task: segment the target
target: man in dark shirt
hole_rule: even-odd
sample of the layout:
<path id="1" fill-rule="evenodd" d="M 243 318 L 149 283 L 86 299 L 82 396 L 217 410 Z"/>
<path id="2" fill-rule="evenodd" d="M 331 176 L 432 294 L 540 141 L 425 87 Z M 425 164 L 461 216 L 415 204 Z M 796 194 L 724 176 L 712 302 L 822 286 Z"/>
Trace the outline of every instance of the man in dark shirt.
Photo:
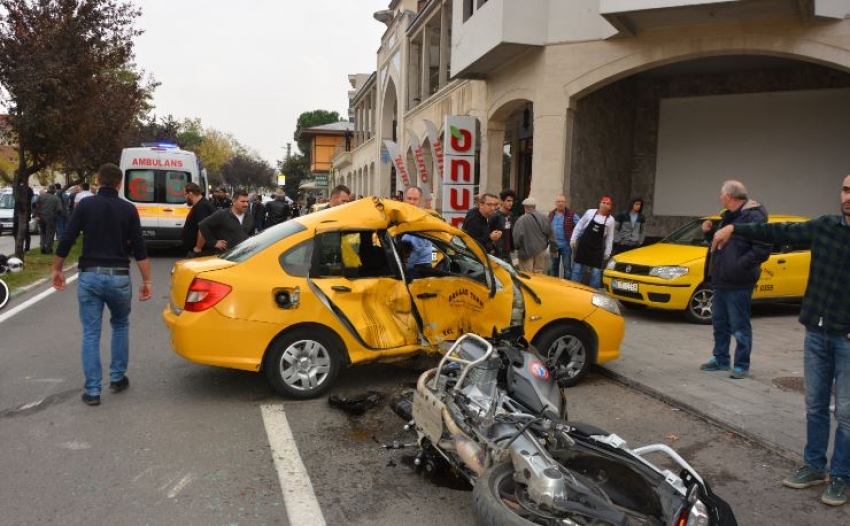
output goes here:
<path id="1" fill-rule="evenodd" d="M 841 215 L 825 215 L 807 222 L 762 224 L 732 223 L 715 232 L 711 249 L 713 253 L 729 250 L 736 238 L 761 241 L 773 244 L 791 244 L 797 246 L 812 246 L 809 276 L 798 320 L 805 326 L 804 352 L 804 376 L 807 430 L 807 439 L 803 457 L 806 464 L 782 481 L 785 486 L 800 489 L 830 481 L 820 500 L 827 505 L 838 506 L 847 503 L 846 489 L 850 483 L 850 295 L 847 290 L 850 279 L 850 174 L 844 178 L 841 190 Z M 837 422 L 831 466 L 827 466 L 827 453 L 831 429 L 830 404 L 834 393 L 834 415 Z"/>
<path id="2" fill-rule="evenodd" d="M 233 203 L 228 197 L 226 187 L 220 186 L 214 190 L 213 195 L 212 203 L 216 209 L 230 209 Z"/>
<path id="3" fill-rule="evenodd" d="M 195 255 L 192 249 L 196 246 L 199 229 L 199 223 L 215 212 L 214 206 L 203 195 L 202 189 L 198 184 L 189 182 L 185 185 L 186 204 L 192 207 L 188 214 L 182 230 L 182 241 L 183 247 L 188 257 L 192 257 Z"/>
<path id="4" fill-rule="evenodd" d="M 196 254 L 200 254 L 205 248 L 214 250 L 220 253 L 235 246 L 249 237 L 253 229 L 253 220 L 247 212 L 248 206 L 248 193 L 244 190 L 236 190 L 234 194 L 234 200 L 231 209 L 219 210 L 200 222 L 199 227 L 200 235 L 193 250 Z"/>
<path id="5" fill-rule="evenodd" d="M 265 221 L 264 219 L 265 228 L 269 228 L 285 221 L 289 219 L 291 212 L 291 206 L 285 201 L 286 197 L 283 190 L 277 190 L 272 201 L 268 202 L 265 206 Z"/>
<path id="6" fill-rule="evenodd" d="M 144 301 L 150 299 L 152 293 L 151 270 L 142 235 L 138 211 L 132 204 L 119 198 L 118 191 L 124 177 L 119 167 L 110 163 L 100 167 L 98 174 L 100 188 L 97 195 L 78 202 L 57 249 L 52 266 L 52 282 L 55 289 L 64 291 L 66 284 L 63 267 L 64 260 L 80 234 L 84 235 L 82 254 L 79 260 L 78 300 L 83 332 L 81 353 L 86 386 L 81 399 L 88 405 L 100 405 L 102 367 L 100 357 L 100 342 L 103 308 L 105 304 L 110 309 L 111 341 L 110 388 L 114 392 L 121 392 L 130 385 L 126 373 L 129 356 L 129 318 L 132 296 L 128 251 L 132 251 L 142 277 L 142 283 L 139 289 L 139 300 Z"/>
<path id="7" fill-rule="evenodd" d="M 502 237 L 502 230 L 492 230 L 490 220 L 499 205 L 499 199 L 494 195 L 486 193 L 479 198 L 478 209 L 468 215 L 461 228 L 468 233 L 480 243 L 488 254 L 496 254 L 496 244 Z"/>

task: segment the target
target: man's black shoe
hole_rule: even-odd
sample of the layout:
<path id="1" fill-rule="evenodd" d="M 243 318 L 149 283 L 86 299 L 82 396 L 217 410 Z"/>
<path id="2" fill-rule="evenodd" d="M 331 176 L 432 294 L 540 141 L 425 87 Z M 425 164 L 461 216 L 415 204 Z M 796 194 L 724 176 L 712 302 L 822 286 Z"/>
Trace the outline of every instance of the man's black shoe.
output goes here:
<path id="1" fill-rule="evenodd" d="M 109 388 L 112 392 L 117 393 L 123 391 L 129 387 L 129 378 L 125 375 L 122 379 L 116 382 L 110 382 Z"/>
<path id="2" fill-rule="evenodd" d="M 100 405 L 100 395 L 89 395 L 84 392 L 81 398 L 84 403 L 90 406 L 95 406 Z"/>

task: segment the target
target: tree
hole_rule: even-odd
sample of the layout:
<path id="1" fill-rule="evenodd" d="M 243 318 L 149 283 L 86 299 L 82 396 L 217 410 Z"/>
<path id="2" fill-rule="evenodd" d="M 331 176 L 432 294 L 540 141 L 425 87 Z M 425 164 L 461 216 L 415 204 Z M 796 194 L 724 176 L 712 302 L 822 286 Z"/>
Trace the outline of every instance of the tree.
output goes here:
<path id="1" fill-rule="evenodd" d="M 222 167 L 234 154 L 234 139 L 228 134 L 211 128 L 205 130 L 201 142 L 198 146 L 196 152 L 203 165 L 207 170 L 210 184 L 231 183 L 222 176 Z"/>
<path id="2" fill-rule="evenodd" d="M 15 176 L 16 220 L 19 226 L 15 254 L 23 259 L 24 236 L 26 229 L 26 184 L 29 176 L 52 164 L 62 162 L 64 153 L 84 149 L 81 127 L 88 130 L 108 88 L 131 80 L 132 76 L 122 76 L 121 71 L 133 71 L 133 38 L 141 33 L 132 24 L 141 11 L 129 4 L 114 0 L 0 0 L 0 83 L 4 90 L 2 95 L 9 110 L 9 121 L 18 146 L 19 162 Z M 116 124 L 100 119 L 108 127 Z"/>
<path id="3" fill-rule="evenodd" d="M 279 162 L 279 166 L 280 172 L 286 176 L 286 183 L 283 189 L 287 195 L 294 198 L 298 196 L 299 192 L 299 187 L 302 181 L 310 177 L 309 166 L 309 159 L 303 155 L 299 154 L 287 156 L 284 160 Z"/>
<path id="4" fill-rule="evenodd" d="M 230 184 L 248 189 L 266 188 L 272 185 L 275 174 L 274 170 L 266 161 L 262 160 L 255 156 L 251 156 L 240 152 L 232 157 L 222 165 L 221 173 L 225 180 Z"/>

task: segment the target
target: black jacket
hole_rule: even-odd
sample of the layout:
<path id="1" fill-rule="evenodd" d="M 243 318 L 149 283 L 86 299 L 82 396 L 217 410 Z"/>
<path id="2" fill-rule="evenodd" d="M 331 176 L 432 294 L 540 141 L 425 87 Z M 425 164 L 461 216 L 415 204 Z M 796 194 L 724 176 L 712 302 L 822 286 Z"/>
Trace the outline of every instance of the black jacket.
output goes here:
<path id="1" fill-rule="evenodd" d="M 291 216 L 291 207 L 285 200 L 279 199 L 275 199 L 265 204 L 265 212 L 264 229 L 286 221 Z"/>
<path id="2" fill-rule="evenodd" d="M 199 223 L 216 211 L 212 203 L 203 196 L 200 200 L 193 205 L 188 214 L 182 230 L 182 244 L 186 252 L 191 251 L 196 244 L 197 236 L 199 229 Z"/>
<path id="3" fill-rule="evenodd" d="M 751 241 L 738 235 L 733 235 L 724 248 L 708 255 L 706 267 L 711 284 L 716 288 L 754 288 L 761 272 L 760 264 L 769 258 L 771 251 L 771 245 L 763 242 Z M 768 213 L 764 206 L 751 199 L 735 211 L 726 210 L 721 215 L 720 229 L 728 224 L 767 223 Z M 713 231 L 707 236 L 709 241 L 713 238 Z"/>
<path id="4" fill-rule="evenodd" d="M 246 212 L 240 225 L 239 221 L 230 209 L 226 210 L 218 210 L 207 218 L 200 222 L 199 229 L 204 239 L 206 249 L 212 249 L 216 242 L 221 239 L 227 240 L 227 250 L 232 248 L 249 237 L 254 227 L 252 216 Z"/>
<path id="5" fill-rule="evenodd" d="M 462 230 L 466 232 L 480 243 L 488 254 L 496 254 L 494 243 L 490 238 L 491 229 L 491 225 L 489 221 L 478 209 L 475 209 L 468 214 L 462 226 Z"/>

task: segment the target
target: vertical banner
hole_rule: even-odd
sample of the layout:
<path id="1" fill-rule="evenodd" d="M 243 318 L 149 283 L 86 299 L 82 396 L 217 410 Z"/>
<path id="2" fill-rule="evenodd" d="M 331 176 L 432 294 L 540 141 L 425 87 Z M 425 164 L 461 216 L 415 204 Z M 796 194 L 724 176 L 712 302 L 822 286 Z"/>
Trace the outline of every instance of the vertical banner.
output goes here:
<path id="1" fill-rule="evenodd" d="M 468 210 L 472 208 L 476 191 L 474 170 L 477 130 L 477 118 L 467 116 L 446 116 L 445 121 L 445 138 L 443 142 L 445 149 L 445 173 L 443 177 L 442 214 L 446 221 L 459 228 L 462 224 Z"/>
<path id="2" fill-rule="evenodd" d="M 431 121 L 426 119 L 424 123 L 426 127 L 426 131 L 435 157 L 437 162 L 438 176 L 434 178 L 442 180 L 444 173 L 444 161 L 443 142 L 435 124 Z"/>
<path id="3" fill-rule="evenodd" d="M 404 186 L 407 187 L 411 186 L 406 166 L 399 147 L 398 144 L 390 140 L 384 140 L 385 145 L 388 152 L 395 165 Z"/>
<path id="4" fill-rule="evenodd" d="M 413 131 L 408 129 L 407 132 L 410 137 L 410 146 L 413 151 L 413 154 L 420 177 L 420 179 L 423 184 L 427 183 L 427 170 L 421 145 L 418 135 Z"/>

